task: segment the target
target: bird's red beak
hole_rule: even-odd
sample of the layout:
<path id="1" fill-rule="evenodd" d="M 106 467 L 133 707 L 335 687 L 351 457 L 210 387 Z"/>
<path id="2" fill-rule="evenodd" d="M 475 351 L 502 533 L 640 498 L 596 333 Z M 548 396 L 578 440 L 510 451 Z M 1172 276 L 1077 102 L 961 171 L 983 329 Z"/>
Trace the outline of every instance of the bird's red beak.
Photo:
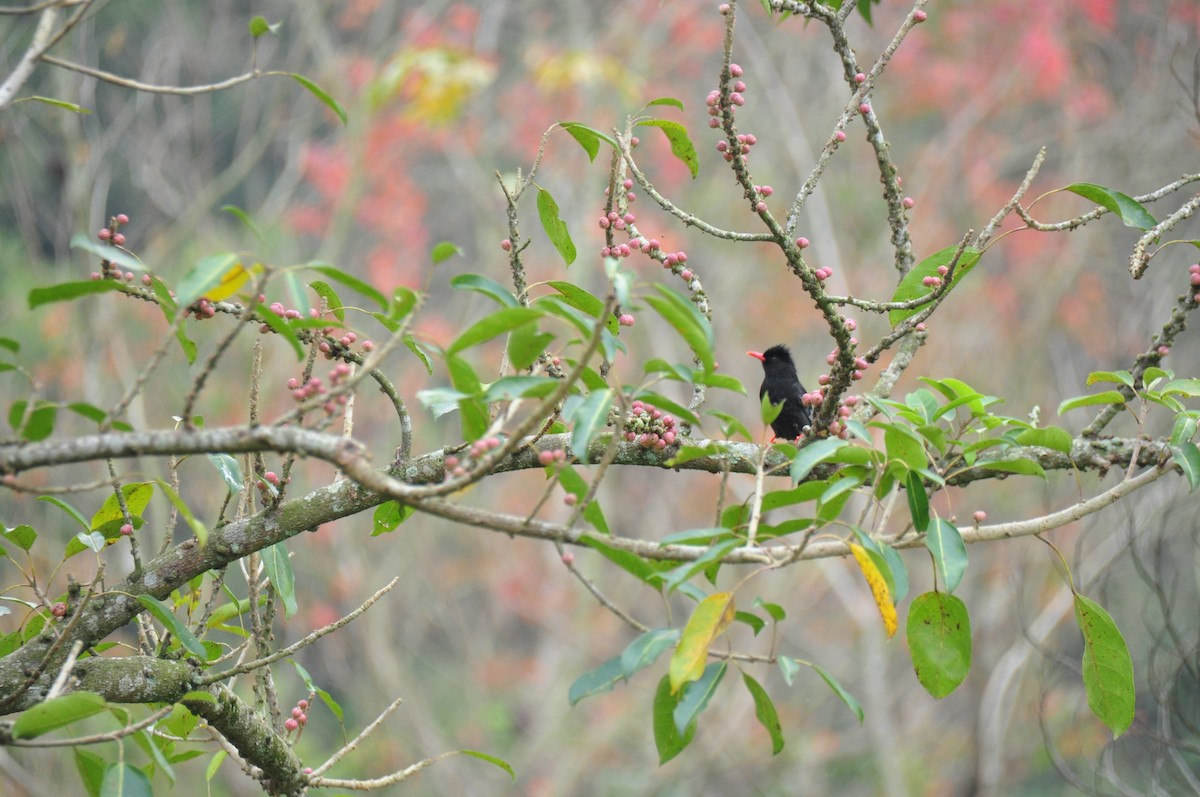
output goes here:
<path id="1" fill-rule="evenodd" d="M 765 357 L 763 353 L 754 351 L 748 351 L 747 355 L 755 358 L 761 361 L 765 361 Z"/>

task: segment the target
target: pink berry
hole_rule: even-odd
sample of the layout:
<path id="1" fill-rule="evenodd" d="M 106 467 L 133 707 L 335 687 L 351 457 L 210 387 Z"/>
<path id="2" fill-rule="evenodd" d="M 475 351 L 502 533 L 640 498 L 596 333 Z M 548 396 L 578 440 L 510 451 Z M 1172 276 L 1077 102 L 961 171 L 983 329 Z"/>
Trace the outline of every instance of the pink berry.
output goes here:
<path id="1" fill-rule="evenodd" d="M 854 77 L 855 83 L 861 84 L 866 81 L 866 74 L 859 72 Z"/>
<path id="2" fill-rule="evenodd" d="M 743 68 L 739 65 L 735 63 L 731 63 L 729 68 L 731 76 L 736 77 L 734 78 L 741 77 L 744 73 Z"/>
<path id="3" fill-rule="evenodd" d="M 915 331 L 919 332 L 923 332 L 926 330 L 926 326 L 922 321 L 915 326 Z"/>
<path id="4" fill-rule="evenodd" d="M 293 708 L 291 713 L 292 717 L 297 719 L 304 714 L 303 710 L 297 706 Z"/>
<path id="5" fill-rule="evenodd" d="M 640 144 L 640 139 L 636 136 L 632 136 L 630 139 L 630 144 L 631 148 L 635 148 Z"/>
<path id="6" fill-rule="evenodd" d="M 122 213 L 117 215 L 116 220 L 118 224 L 124 225 L 129 223 L 129 218 L 126 214 Z"/>
<path id="7" fill-rule="evenodd" d="M 818 378 L 818 384 L 823 385 L 828 385 L 830 382 L 830 376 L 826 374 L 821 374 Z"/>
<path id="8" fill-rule="evenodd" d="M 306 699 L 302 699 L 298 701 L 297 706 L 303 710 L 307 710 L 309 706 L 309 701 Z"/>
<path id="9" fill-rule="evenodd" d="M 1157 352 L 1160 357 L 1164 357 L 1168 355 L 1170 350 L 1168 346 L 1160 346 L 1157 348 Z"/>
<path id="10" fill-rule="evenodd" d="M 871 113 L 871 104 L 864 102 L 859 105 L 859 112 L 865 115 Z"/>
<path id="11" fill-rule="evenodd" d="M 855 359 L 855 367 L 859 370 L 868 370 L 869 365 L 865 358 L 859 357 Z"/>
<path id="12" fill-rule="evenodd" d="M 694 276 L 693 272 L 689 269 L 684 268 L 680 273 L 680 277 L 686 282 L 690 282 Z"/>
<path id="13" fill-rule="evenodd" d="M 732 105 L 739 106 L 743 106 L 745 102 L 744 97 L 740 93 L 736 92 L 731 92 L 730 97 L 730 101 Z"/>
<path id="14" fill-rule="evenodd" d="M 570 565 L 574 563 L 575 559 L 573 552 L 569 551 L 565 551 L 561 556 L 561 561 L 566 565 Z"/>
<path id="15" fill-rule="evenodd" d="M 151 286 L 153 282 L 152 277 L 148 274 L 144 274 L 142 278 L 142 283 L 146 286 Z"/>
<path id="16" fill-rule="evenodd" d="M 635 321 L 634 315 L 626 313 L 627 314 L 621 314 L 618 319 L 620 326 L 631 327 L 635 324 Z"/>
<path id="17" fill-rule="evenodd" d="M 1200 273 L 1200 263 L 1192 264 L 1189 268 L 1189 272 L 1194 273 Z"/>
<path id="18" fill-rule="evenodd" d="M 807 248 L 810 244 L 810 240 L 804 237 L 800 237 L 795 240 L 796 246 L 801 249 Z"/>
<path id="19" fill-rule="evenodd" d="M 755 206 L 756 212 L 761 214 L 767 212 L 768 208 L 767 204 L 763 201 L 759 201 Z"/>
<path id="20" fill-rule="evenodd" d="M 374 349 L 374 345 L 373 341 L 369 340 L 365 340 L 362 344 L 362 348 L 365 352 L 369 352 Z"/>
<path id="21" fill-rule="evenodd" d="M 609 220 L 605 217 L 600 217 L 598 221 L 598 226 L 602 229 L 607 229 L 611 226 Z"/>
<path id="22" fill-rule="evenodd" d="M 913 19 L 915 23 L 922 23 L 926 21 L 928 17 L 927 12 L 921 9 L 913 11 Z"/>
<path id="23" fill-rule="evenodd" d="M 62 617 L 66 615 L 67 611 L 67 607 L 65 603 L 61 602 L 56 602 L 51 609 L 51 613 L 56 617 Z"/>
<path id="24" fill-rule="evenodd" d="M 911 197 L 904 197 L 902 201 L 903 208 L 910 209 L 915 206 L 915 200 Z"/>
<path id="25" fill-rule="evenodd" d="M 106 241 L 110 239 L 112 235 L 111 231 L 107 228 L 103 228 L 97 233 L 99 240 Z"/>
<path id="26" fill-rule="evenodd" d="M 722 15 L 727 15 L 731 12 L 731 8 L 729 4 L 721 4 L 718 8 L 719 13 Z"/>
<path id="27" fill-rule="evenodd" d="M 128 536 L 132 535 L 134 530 L 132 524 L 126 523 L 121 526 L 119 531 L 121 535 Z"/>
<path id="28" fill-rule="evenodd" d="M 853 331 L 857 329 L 857 324 L 855 320 L 850 318 L 844 320 L 845 326 L 848 331 Z"/>
<path id="29" fill-rule="evenodd" d="M 846 135 L 844 131 L 838 129 L 834 135 L 835 140 L 840 143 L 846 141 Z"/>
<path id="30" fill-rule="evenodd" d="M 568 506 L 573 506 L 577 504 L 578 498 L 574 493 L 568 493 L 563 496 L 563 503 Z"/>
<path id="31" fill-rule="evenodd" d="M 112 236 L 112 240 L 115 245 L 121 246 L 125 244 L 126 239 L 123 233 L 117 233 Z"/>
<path id="32" fill-rule="evenodd" d="M 1190 279 L 1191 285 L 1196 286 L 1200 286 L 1200 272 L 1192 272 L 1190 275 Z"/>
<path id="33" fill-rule="evenodd" d="M 285 722 L 285 726 L 286 730 L 290 732 L 298 729 L 299 724 L 296 719 L 292 718 L 288 718 Z"/>
<path id="34" fill-rule="evenodd" d="M 734 91 L 739 92 L 744 92 L 747 90 L 747 86 L 745 82 L 738 80 L 733 87 Z"/>
<path id="35" fill-rule="evenodd" d="M 708 122 L 708 126 L 714 129 L 720 127 L 720 121 L 716 118 L 710 118 Z"/>
<path id="36" fill-rule="evenodd" d="M 501 241 L 500 245 L 502 249 L 507 252 L 512 249 L 512 244 L 511 240 L 506 238 Z"/>
<path id="37" fill-rule="evenodd" d="M 987 516 L 986 511 L 978 510 L 973 513 L 973 518 L 976 524 L 986 522 Z"/>
<path id="38" fill-rule="evenodd" d="M 716 143 L 715 147 L 718 152 L 725 152 L 728 148 L 728 142 L 725 140 L 721 140 Z"/>
<path id="39" fill-rule="evenodd" d="M 92 281 L 96 281 L 101 279 L 101 274 L 98 272 L 92 272 L 90 276 Z"/>
<path id="40" fill-rule="evenodd" d="M 949 266 L 942 265 L 937 268 L 938 274 L 943 277 L 947 275 L 949 270 Z"/>
<path id="41" fill-rule="evenodd" d="M 553 463 L 555 459 L 553 450 L 543 450 L 538 452 L 538 461 L 540 465 L 547 466 Z"/>

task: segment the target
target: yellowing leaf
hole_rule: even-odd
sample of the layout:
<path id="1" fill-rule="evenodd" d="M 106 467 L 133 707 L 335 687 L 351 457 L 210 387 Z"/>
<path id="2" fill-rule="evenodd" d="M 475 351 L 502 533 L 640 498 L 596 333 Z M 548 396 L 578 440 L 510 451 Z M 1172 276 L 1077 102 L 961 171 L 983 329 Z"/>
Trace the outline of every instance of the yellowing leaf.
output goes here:
<path id="1" fill-rule="evenodd" d="M 684 629 L 679 643 L 669 665 L 670 693 L 677 694 L 684 685 L 697 679 L 703 674 L 710 644 L 733 623 L 736 612 L 733 594 L 726 592 L 713 594 L 698 604 Z"/>
<path id="2" fill-rule="evenodd" d="M 261 273 L 263 267 L 261 263 L 256 263 L 248 269 L 238 262 L 223 275 L 219 284 L 206 293 L 206 297 L 213 302 L 222 301 L 241 291 L 252 276 Z"/>
<path id="3" fill-rule="evenodd" d="M 890 593 L 885 579 L 864 548 L 857 544 L 850 544 L 851 551 L 859 566 L 871 590 L 875 602 L 880 612 L 889 640 L 896 633 L 898 622 L 896 609 L 891 599 Z"/>

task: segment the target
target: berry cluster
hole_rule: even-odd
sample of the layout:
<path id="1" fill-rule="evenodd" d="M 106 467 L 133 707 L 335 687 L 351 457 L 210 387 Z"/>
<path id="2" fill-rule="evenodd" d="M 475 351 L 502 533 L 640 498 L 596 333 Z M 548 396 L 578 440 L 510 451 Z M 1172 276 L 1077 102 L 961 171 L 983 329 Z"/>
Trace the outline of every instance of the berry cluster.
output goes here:
<path id="1" fill-rule="evenodd" d="M 537 459 L 539 464 L 547 467 L 557 463 L 563 463 L 566 459 L 566 452 L 562 449 L 546 449 L 538 452 Z"/>
<path id="2" fill-rule="evenodd" d="M 97 237 L 100 241 L 108 243 L 118 247 L 123 247 L 126 242 L 126 236 L 119 231 L 120 227 L 129 223 L 129 217 L 123 212 L 110 218 L 108 225 L 98 231 Z M 134 278 L 133 272 L 122 272 L 118 264 L 105 259 L 101 261 L 101 272 L 94 272 L 90 275 L 92 280 L 109 279 L 127 282 L 132 282 Z M 151 284 L 151 278 L 147 275 L 143 275 L 143 282 L 146 286 Z"/>
<path id="3" fill-rule="evenodd" d="M 457 455 L 447 455 L 444 459 L 445 478 L 460 477 L 466 474 L 470 469 L 472 460 L 478 460 L 489 451 L 499 448 L 502 444 L 502 440 L 495 436 L 489 436 L 475 441 L 467 450 L 465 458 L 461 460 Z"/>
<path id="4" fill-rule="evenodd" d="M 652 405 L 640 400 L 634 400 L 622 426 L 625 440 L 629 442 L 636 442 L 644 448 L 662 450 L 675 443 L 678 432 L 675 418 Z"/>
<path id="5" fill-rule="evenodd" d="M 291 716 L 284 723 L 285 728 L 289 735 L 300 730 L 307 724 L 308 718 L 306 713 L 309 706 L 309 701 L 301 698 L 291 712 Z M 299 737 L 299 733 L 297 733 L 297 738 Z"/>
<path id="6" fill-rule="evenodd" d="M 260 479 L 256 481 L 256 486 L 260 491 L 262 499 L 267 502 L 271 502 L 277 499 L 280 495 L 280 489 L 285 485 L 291 482 L 291 477 L 282 478 L 273 471 L 266 471 Z"/>

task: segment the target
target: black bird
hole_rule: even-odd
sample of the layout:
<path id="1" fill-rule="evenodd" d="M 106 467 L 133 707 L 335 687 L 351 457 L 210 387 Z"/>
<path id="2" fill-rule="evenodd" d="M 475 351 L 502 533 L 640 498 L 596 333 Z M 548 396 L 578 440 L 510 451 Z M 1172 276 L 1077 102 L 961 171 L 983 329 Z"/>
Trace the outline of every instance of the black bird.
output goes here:
<path id="1" fill-rule="evenodd" d="M 802 396 L 807 392 L 800 382 L 791 354 L 787 346 L 781 344 L 770 347 L 764 352 L 748 351 L 748 355 L 760 360 L 763 365 L 765 376 L 759 391 L 760 401 L 765 393 L 773 404 L 784 402 L 782 409 L 771 425 L 777 439 L 795 440 L 801 436 L 805 427 L 811 425 L 812 417 L 809 409 L 802 402 Z"/>

